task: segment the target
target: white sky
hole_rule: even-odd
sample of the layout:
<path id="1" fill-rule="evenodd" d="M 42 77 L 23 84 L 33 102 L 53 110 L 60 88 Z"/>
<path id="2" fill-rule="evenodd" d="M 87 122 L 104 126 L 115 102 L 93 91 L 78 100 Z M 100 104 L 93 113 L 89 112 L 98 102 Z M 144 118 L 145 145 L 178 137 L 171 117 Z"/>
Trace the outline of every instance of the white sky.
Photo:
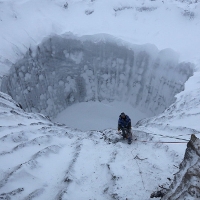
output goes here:
<path id="1" fill-rule="evenodd" d="M 144 44 L 148 43 L 155 44 L 160 50 L 166 48 L 171 48 L 179 53 L 181 60 L 191 61 L 199 64 L 200 47 L 200 4 L 188 4 L 177 1 L 163 1 L 120 0 L 98 0 L 91 2 L 90 0 L 82 1 L 68 0 L 69 5 L 67 10 L 62 7 L 67 2 L 64 0 L 53 1 L 45 0 L 21 0 L 17 1 L 9 0 L 2 3 L 0 9 L 0 28 L 1 32 L 0 37 L 0 61 L 5 62 L 7 59 L 13 62 L 24 54 L 30 46 L 36 45 L 41 42 L 43 38 L 53 34 L 61 34 L 69 31 L 78 35 L 90 35 L 100 33 L 106 33 L 136 44 Z M 194 13 L 194 20 L 187 16 L 183 16 L 184 9 Z M 144 6 L 157 9 L 151 11 L 146 11 L 140 12 L 138 9 Z M 127 9 L 117 12 L 113 10 L 124 7 L 132 7 L 132 9 Z M 88 10 L 95 11 L 90 15 L 86 15 L 84 12 Z"/>

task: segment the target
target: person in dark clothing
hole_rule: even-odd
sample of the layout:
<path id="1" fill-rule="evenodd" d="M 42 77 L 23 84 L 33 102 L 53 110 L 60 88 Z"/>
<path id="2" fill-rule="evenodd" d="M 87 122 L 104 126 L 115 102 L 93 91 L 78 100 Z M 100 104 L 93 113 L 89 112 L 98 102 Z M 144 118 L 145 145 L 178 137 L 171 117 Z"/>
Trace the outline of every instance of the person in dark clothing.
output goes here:
<path id="1" fill-rule="evenodd" d="M 124 139 L 126 138 L 128 139 L 128 143 L 131 143 L 132 138 L 131 129 L 131 120 L 128 115 L 127 115 L 123 112 L 122 112 L 119 117 L 118 124 L 118 131 L 122 130 L 122 135 Z"/>

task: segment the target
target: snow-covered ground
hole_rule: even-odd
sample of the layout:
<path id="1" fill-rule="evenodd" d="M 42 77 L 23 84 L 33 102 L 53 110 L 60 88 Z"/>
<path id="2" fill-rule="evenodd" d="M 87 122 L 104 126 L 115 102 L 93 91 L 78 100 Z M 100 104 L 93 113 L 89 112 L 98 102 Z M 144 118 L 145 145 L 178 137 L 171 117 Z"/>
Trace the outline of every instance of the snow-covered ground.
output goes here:
<path id="1" fill-rule="evenodd" d="M 92 199 L 102 200 L 107 199 L 128 199 L 147 200 L 152 192 L 157 189 L 157 186 L 167 182 L 170 183 L 166 178 L 173 178 L 173 174 L 177 171 L 177 167 L 183 156 L 170 149 L 165 144 L 157 143 L 156 137 L 139 130 L 134 130 L 134 139 L 137 138 L 132 145 L 128 145 L 116 132 L 116 130 L 110 129 L 103 131 L 93 131 L 83 132 L 69 128 L 65 126 L 54 124 L 41 115 L 26 113 L 18 107 L 16 107 L 15 103 L 11 98 L 0 92 L 0 188 L 0 198 L 13 200 L 32 199 L 42 200 L 47 199 L 67 199 L 74 200 L 81 199 L 85 200 Z M 147 142 L 140 142 L 145 140 Z"/>
<path id="2" fill-rule="evenodd" d="M 123 102 L 108 102 L 104 101 L 106 102 L 88 102 L 78 103 L 71 106 L 59 114 L 57 116 L 54 120 L 56 122 L 63 123 L 70 127 L 74 128 L 78 128 L 78 129 L 87 131 L 88 130 L 102 130 L 110 128 L 113 129 L 117 129 L 118 119 L 119 116 L 121 112 L 125 112 L 131 119 L 132 121 L 132 125 L 134 125 L 140 120 L 147 117 L 146 114 L 140 112 L 137 108 L 133 108 L 132 106 L 127 103 Z"/>

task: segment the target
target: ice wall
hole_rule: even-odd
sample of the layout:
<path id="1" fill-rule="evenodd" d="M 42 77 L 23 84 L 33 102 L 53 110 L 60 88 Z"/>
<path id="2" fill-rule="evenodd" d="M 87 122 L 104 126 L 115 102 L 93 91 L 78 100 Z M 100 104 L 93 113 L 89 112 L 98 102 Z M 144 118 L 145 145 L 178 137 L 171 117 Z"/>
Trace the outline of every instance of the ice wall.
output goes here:
<path id="1" fill-rule="evenodd" d="M 91 101 L 101 101 L 105 99 L 109 101 L 117 100 L 121 101 L 125 101 L 149 115 L 155 115 L 165 110 L 175 99 L 175 95 L 184 89 L 184 84 L 193 73 L 192 65 L 189 63 L 178 63 L 178 57 L 173 51 L 169 49 L 158 51 L 154 45 L 147 45 L 139 46 L 127 44 L 113 38 L 106 36 L 81 37 L 81 38 L 70 35 L 58 36 L 55 35 L 45 40 L 35 48 L 30 48 L 26 55 L 11 68 L 9 76 L 5 77 L 2 82 L 1 90 L 11 95 L 13 99 L 20 103 L 26 111 L 37 112 L 53 117 L 68 106 L 76 102 Z"/>

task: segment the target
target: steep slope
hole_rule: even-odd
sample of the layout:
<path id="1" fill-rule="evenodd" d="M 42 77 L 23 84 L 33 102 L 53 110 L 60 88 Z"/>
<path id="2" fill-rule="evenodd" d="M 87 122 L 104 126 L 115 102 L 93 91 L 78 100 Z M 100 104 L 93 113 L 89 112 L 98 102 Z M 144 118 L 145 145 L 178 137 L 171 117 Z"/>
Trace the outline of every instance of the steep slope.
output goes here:
<path id="1" fill-rule="evenodd" d="M 200 133 L 199 117 L 200 113 L 200 101 L 199 97 L 200 91 L 200 84 L 199 80 L 200 76 L 200 72 L 195 72 L 193 76 L 186 82 L 184 91 L 176 95 L 177 100 L 167 109 L 164 112 L 157 116 L 152 118 L 142 120 L 138 122 L 136 127 L 144 128 L 147 132 L 151 132 L 152 130 L 155 134 L 157 132 L 161 134 L 165 134 L 164 132 L 170 133 L 175 136 L 177 136 L 183 139 L 190 139 L 190 134 L 194 134 L 198 137 Z"/>
<path id="2" fill-rule="evenodd" d="M 192 135 L 195 134 L 198 138 L 200 135 L 200 126 L 199 124 L 200 106 L 199 94 L 200 90 L 200 83 L 199 81 L 200 73 L 196 72 L 193 77 L 191 77 L 185 86 L 185 90 L 176 96 L 178 100 L 173 104 L 160 115 L 153 118 L 140 121 L 137 125 L 139 129 L 144 130 L 149 133 L 157 137 L 164 138 L 170 138 L 174 141 L 181 141 L 188 140 L 192 134 L 190 142 L 188 144 L 186 152 L 183 160 L 179 167 L 179 172 L 176 174 L 173 182 L 169 189 L 168 193 L 163 197 L 164 200 L 171 199 L 190 199 L 194 200 L 199 199 L 200 195 L 199 190 L 199 162 L 200 164 L 199 155 L 199 139 Z M 174 146 L 170 145 L 170 149 L 174 148 L 178 152 L 180 146 Z"/>
<path id="3" fill-rule="evenodd" d="M 16 103 L 7 95 L 0 93 L 1 110 L 0 121 L 1 126 L 0 137 L 0 195 L 1 199 L 42 199 L 99 199 L 148 199 L 151 193 L 157 186 L 165 181 L 167 177 L 171 177 L 177 171 L 176 167 L 181 159 L 175 152 L 168 149 L 168 147 L 158 143 L 149 135 L 144 132 L 135 130 L 134 134 L 138 141 L 143 140 L 149 141 L 151 143 L 143 143 L 135 141 L 132 145 L 128 146 L 126 142 L 122 141 L 114 129 L 101 132 L 94 131 L 84 132 L 73 130 L 62 125 L 54 124 L 43 116 L 25 112 L 16 106 Z"/>
<path id="4" fill-rule="evenodd" d="M 30 112 L 39 112 L 49 116 L 54 117 L 65 108 L 73 104 L 78 102 L 99 101 L 106 100 L 111 102 L 115 100 L 129 103 L 143 112 L 148 116 L 152 116 L 162 112 L 175 100 L 174 96 L 184 89 L 184 84 L 189 77 L 193 75 L 193 65 L 190 63 L 179 63 L 177 54 L 174 51 L 167 49 L 160 51 L 153 45 L 133 45 L 112 37 L 108 35 L 102 34 L 92 36 L 78 37 L 71 34 L 67 34 L 62 36 L 54 36 L 46 39 L 39 45 L 35 48 L 30 48 L 25 57 L 13 65 L 9 75 L 3 79 L 2 86 L 2 91 L 8 93 L 14 99 L 21 104 L 23 108 Z"/>

